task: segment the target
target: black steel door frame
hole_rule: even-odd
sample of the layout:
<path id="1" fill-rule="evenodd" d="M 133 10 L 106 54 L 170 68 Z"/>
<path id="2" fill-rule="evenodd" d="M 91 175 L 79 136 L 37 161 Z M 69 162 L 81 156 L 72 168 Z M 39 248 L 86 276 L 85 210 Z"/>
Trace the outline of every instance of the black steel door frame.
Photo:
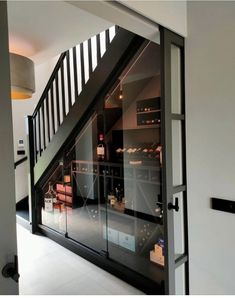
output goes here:
<path id="1" fill-rule="evenodd" d="M 165 294 L 171 295 L 175 294 L 175 270 L 180 266 L 185 264 L 185 294 L 189 294 L 189 269 L 188 246 L 188 228 L 187 205 L 187 193 L 186 158 L 186 147 L 185 138 L 186 134 L 185 123 L 185 71 L 184 38 L 173 32 L 165 28 L 160 26 L 161 67 L 161 111 L 162 115 L 161 122 L 162 127 L 161 132 L 161 139 L 163 151 L 162 154 L 163 161 L 162 174 L 162 187 L 164 223 L 165 249 Z M 172 155 L 172 120 L 177 120 L 181 121 L 182 135 L 182 159 L 183 181 L 182 185 L 173 186 Z M 172 113 L 171 98 L 172 100 L 171 79 L 171 45 L 177 46 L 180 50 L 180 56 L 181 70 L 180 74 L 181 78 L 181 113 L 178 114 Z M 169 206 L 174 206 L 173 195 L 180 192 L 183 192 L 183 200 L 184 206 L 183 210 L 184 216 L 183 220 L 184 228 L 184 253 L 175 260 L 174 237 L 174 225 L 173 212 L 176 212 Z"/>

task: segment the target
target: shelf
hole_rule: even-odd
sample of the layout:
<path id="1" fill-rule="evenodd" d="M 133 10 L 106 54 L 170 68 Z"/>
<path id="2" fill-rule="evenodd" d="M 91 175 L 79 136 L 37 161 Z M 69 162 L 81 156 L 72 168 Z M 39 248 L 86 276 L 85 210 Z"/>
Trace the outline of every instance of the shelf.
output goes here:
<path id="1" fill-rule="evenodd" d="M 72 197 L 72 193 L 70 192 L 56 191 L 57 194 L 59 194 Z"/>
<path id="2" fill-rule="evenodd" d="M 123 131 L 128 131 L 141 130 L 151 128 L 160 128 L 161 126 L 161 124 L 152 124 L 148 125 L 141 125 L 141 127 L 131 128 L 130 128 L 125 129 L 124 127 Z"/>
<path id="3" fill-rule="evenodd" d="M 109 178 L 116 179 L 125 179 L 129 181 L 133 181 L 134 180 L 143 183 L 148 183 L 158 185 L 160 185 L 160 181 L 157 181 L 157 179 L 152 179 L 152 177 L 156 176 L 156 172 L 160 172 L 162 168 L 158 167 L 151 165 L 154 163 L 150 163 L 150 165 L 149 166 L 145 165 L 125 165 L 124 168 L 122 163 L 107 163 L 103 162 L 99 165 L 98 170 L 99 171 L 95 173 L 88 170 L 89 171 L 72 170 L 73 175 L 74 174 L 79 174 L 91 176 L 96 176 Z M 125 171 L 126 170 L 132 170 L 131 173 L 127 172 L 128 176 L 123 175 L 123 171 Z M 138 179 L 139 174 L 147 175 L 146 179 L 144 179 L 140 177 Z M 87 165 L 91 162 L 84 161 L 80 161 L 79 164 L 85 164 Z M 74 160 L 74 163 L 78 164 L 78 162 Z M 104 174 L 103 171 L 107 171 Z"/>
<path id="4" fill-rule="evenodd" d="M 72 173 L 82 174 L 93 175 L 97 175 L 98 173 L 86 171 L 82 171 L 72 170 Z"/>
<path id="5" fill-rule="evenodd" d="M 147 221 L 155 224 L 162 225 L 162 218 L 161 218 L 158 216 L 151 215 L 147 214 L 141 214 L 141 213 L 134 210 L 126 209 L 125 207 L 124 212 L 122 212 L 118 211 L 111 207 L 107 204 L 107 206 L 100 206 L 100 210 L 103 211 L 107 212 L 114 215 L 121 216 L 121 217 L 132 221 L 136 219 L 142 220 L 146 220 Z M 145 217 L 147 218 L 144 218 Z"/>
<path id="6" fill-rule="evenodd" d="M 158 109 L 159 110 L 155 110 L 145 111 L 135 113 L 138 115 L 144 114 L 148 114 L 162 111 Z"/>
<path id="7" fill-rule="evenodd" d="M 160 97 L 155 97 L 153 98 L 147 98 L 142 100 L 138 100 L 136 104 L 136 109 L 147 108 L 159 109 L 160 107 L 160 102 L 161 104 Z"/>

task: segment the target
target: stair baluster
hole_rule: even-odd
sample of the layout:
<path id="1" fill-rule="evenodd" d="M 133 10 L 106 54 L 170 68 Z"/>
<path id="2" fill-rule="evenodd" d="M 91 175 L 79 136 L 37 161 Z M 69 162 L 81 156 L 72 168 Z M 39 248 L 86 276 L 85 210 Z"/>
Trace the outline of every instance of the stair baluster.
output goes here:
<path id="1" fill-rule="evenodd" d="M 61 55 L 48 82 L 44 91 L 32 116 L 33 129 L 34 133 L 34 163 L 36 164 L 39 158 L 47 147 L 73 105 L 78 99 L 81 92 L 97 66 L 101 59 L 101 46 L 103 55 L 104 50 L 106 51 L 111 41 L 111 36 L 114 36 L 116 32 L 116 28 L 109 28 L 101 34 L 87 40 L 65 52 Z M 95 59 L 97 59 L 97 63 L 95 63 Z"/>

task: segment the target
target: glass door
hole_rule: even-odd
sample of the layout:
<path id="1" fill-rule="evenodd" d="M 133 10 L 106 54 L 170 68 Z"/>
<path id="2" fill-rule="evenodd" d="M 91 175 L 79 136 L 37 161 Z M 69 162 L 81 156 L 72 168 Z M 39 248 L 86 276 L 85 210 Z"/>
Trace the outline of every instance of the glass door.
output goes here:
<path id="1" fill-rule="evenodd" d="M 107 211 L 107 228 L 108 252 L 109 258 L 116 261 L 138 273 L 142 276 L 156 283 L 156 293 L 158 284 L 160 288 L 164 282 L 165 274 L 164 245 L 164 232 L 162 202 L 162 157 L 161 134 L 161 81 L 160 68 L 161 62 L 160 45 L 146 40 L 144 45 L 132 59 L 121 74 L 111 90 L 106 94 L 104 107 L 105 123 L 105 139 L 109 149 L 109 154 L 107 166 L 106 189 Z"/>
<path id="2" fill-rule="evenodd" d="M 73 202 L 71 208 L 67 209 L 67 236 L 88 247 L 98 252 L 106 253 L 107 249 L 106 244 L 106 204 L 104 192 L 105 174 L 106 176 L 104 158 L 106 149 L 104 144 L 103 121 L 102 109 L 100 113 L 97 108 L 93 113 L 75 139 L 73 145 L 65 155 L 64 158 L 71 176 L 71 182 Z"/>
<path id="3" fill-rule="evenodd" d="M 42 189 L 42 200 L 40 205 L 41 213 L 40 211 L 41 222 L 44 226 L 48 227 L 63 235 L 76 241 L 92 250 L 105 255 L 107 251 L 106 230 L 106 214 L 105 185 L 106 165 L 104 161 L 105 149 L 103 138 L 103 111 L 97 109 L 93 111 L 83 127 L 68 146 L 60 160 L 56 161 L 49 177 L 47 177 Z"/>
<path id="4" fill-rule="evenodd" d="M 164 222 L 164 234 L 166 247 L 165 252 L 166 267 L 165 268 L 165 294 L 189 294 L 188 267 L 188 231 L 187 208 L 186 167 L 185 120 L 185 104 L 184 81 L 184 39 L 176 34 L 162 27 L 160 31 L 161 35 L 162 71 L 162 136 L 163 157 L 162 178 L 162 194 L 164 198 L 163 202 Z"/>

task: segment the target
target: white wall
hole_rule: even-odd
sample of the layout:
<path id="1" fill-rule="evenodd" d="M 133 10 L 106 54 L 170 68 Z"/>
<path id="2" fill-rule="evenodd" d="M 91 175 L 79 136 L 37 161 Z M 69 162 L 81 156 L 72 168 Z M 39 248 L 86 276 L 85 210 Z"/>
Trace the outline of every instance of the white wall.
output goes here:
<path id="1" fill-rule="evenodd" d="M 23 157 L 22 155 L 17 155 L 18 145 L 18 140 L 23 138 L 25 146 L 26 154 L 27 156 L 27 144 L 25 128 L 25 117 L 32 114 L 52 72 L 57 61 L 60 56 L 56 56 L 45 63 L 35 66 L 35 77 L 36 91 L 32 98 L 28 100 L 13 100 L 12 103 L 13 125 L 14 145 L 14 154 L 15 162 Z M 25 162 L 18 166 L 15 171 L 16 193 L 16 200 L 17 202 L 28 195 L 27 169 L 27 162 Z"/>
<path id="2" fill-rule="evenodd" d="M 220 212 L 210 209 L 210 197 L 216 197 L 228 199 L 235 201 L 235 74 L 235 2 L 188 2 L 188 37 L 186 41 L 186 89 L 187 119 L 187 143 L 188 177 L 189 221 L 190 267 L 190 282 L 191 294 L 235 294 L 234 276 L 235 260 L 234 256 L 235 236 L 233 231 L 235 220 L 234 214 Z"/>
<path id="3" fill-rule="evenodd" d="M 13 140 L 12 129 L 12 117 L 10 95 L 10 74 L 8 42 L 7 21 L 7 13 L 6 2 L 1 1 L 0 4 L 0 58 L 0 106 L 1 104 L 0 113 L 0 136 L 1 140 L 0 147 L 0 163 L 1 167 L 0 176 L 0 240 L 0 272 L 1 272 L 3 267 L 8 263 L 13 261 L 14 255 L 17 255 L 16 232 L 15 203 L 14 170 Z M 4 278 L 1 273 L 0 273 L 0 295 L 18 295 L 18 284 L 10 278 Z"/>
<path id="4" fill-rule="evenodd" d="M 183 36 L 187 36 L 187 6 L 186 1 L 146 1 L 140 1 L 120 0 L 120 2 L 135 11 L 139 13 L 159 24 Z"/>
<path id="5" fill-rule="evenodd" d="M 159 34 L 158 25 L 157 25 L 142 19 L 124 6 L 114 1 L 105 1 L 101 0 L 99 1 L 67 1 L 72 5 L 78 8 L 86 11 L 92 14 L 121 27 L 134 33 L 139 34 L 148 39 L 157 43 L 159 43 Z"/>
<path id="6" fill-rule="evenodd" d="M 45 0 L 47 1 L 8 1 L 9 36 L 10 50 L 12 52 L 27 56 L 38 63 L 43 63 L 79 43 L 111 26 L 111 23 L 80 9 L 74 9 L 74 7 L 64 1 L 57 0 L 51 1 Z"/>

